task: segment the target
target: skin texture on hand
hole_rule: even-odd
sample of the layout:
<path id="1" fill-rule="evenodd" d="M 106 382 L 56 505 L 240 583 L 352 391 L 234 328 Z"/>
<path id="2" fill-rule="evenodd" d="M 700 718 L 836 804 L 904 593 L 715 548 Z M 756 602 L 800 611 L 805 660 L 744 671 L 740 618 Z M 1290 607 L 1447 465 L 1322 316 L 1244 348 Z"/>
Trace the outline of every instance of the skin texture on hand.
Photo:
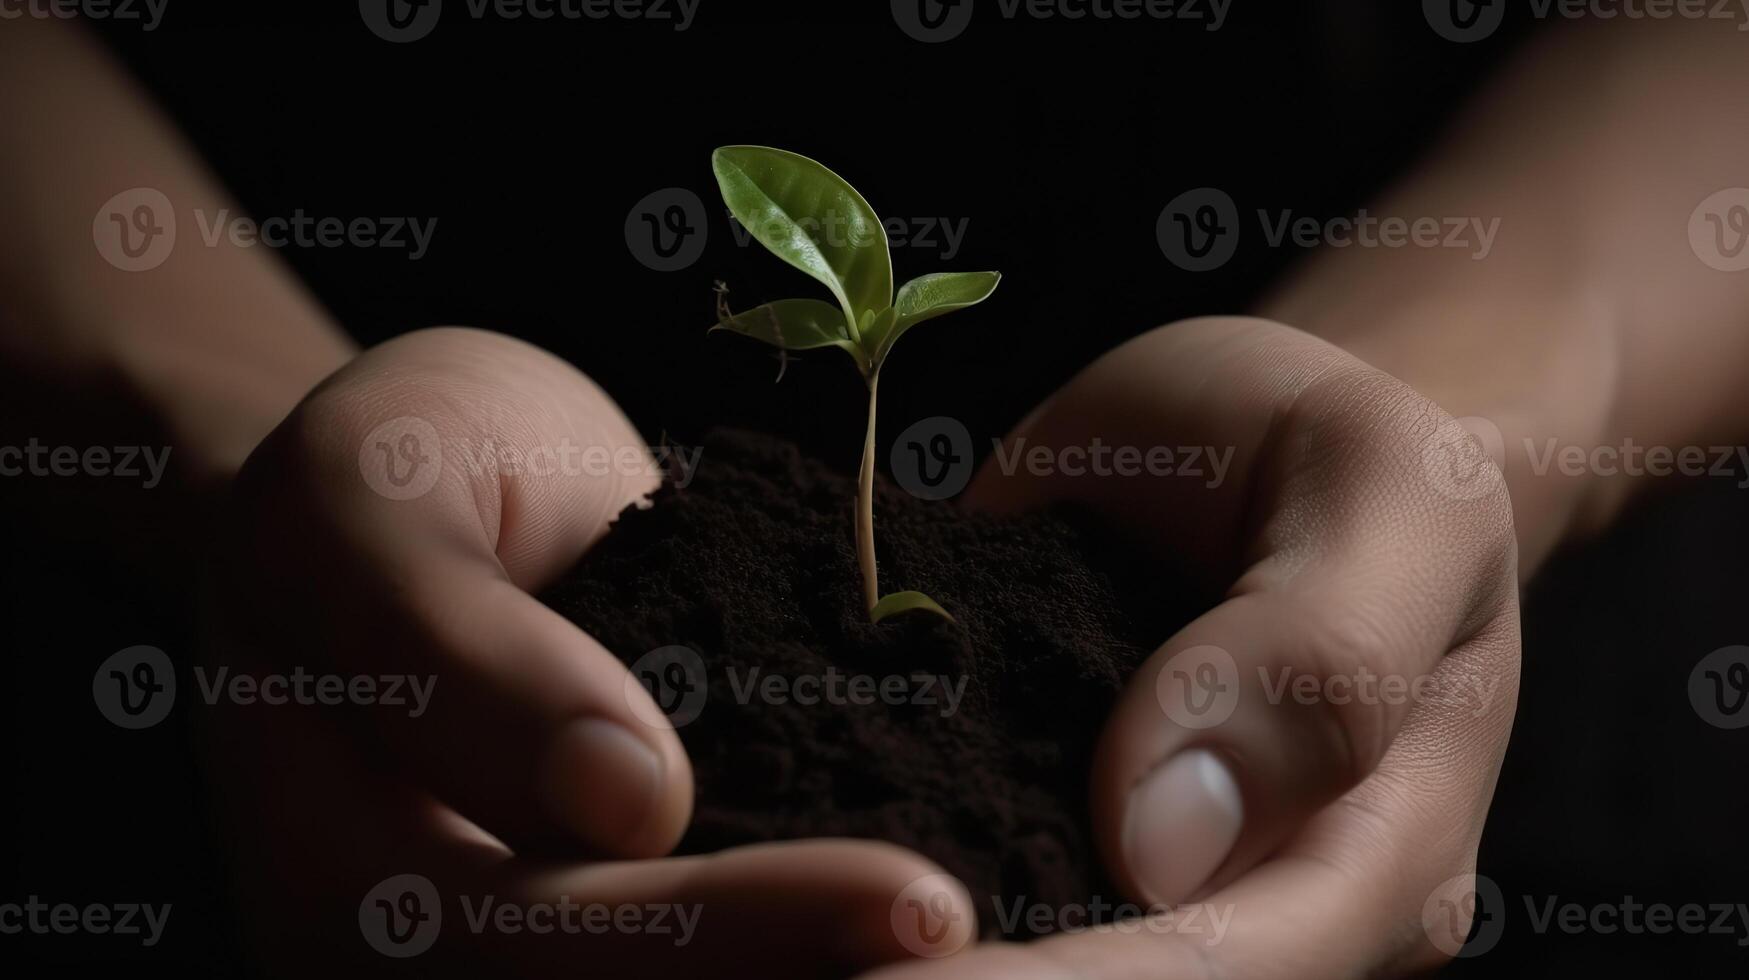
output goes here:
<path id="1" fill-rule="evenodd" d="M 290 976 L 342 964 L 378 971 L 395 966 L 361 938 L 361 904 L 378 884 L 403 873 L 422 876 L 439 894 L 444 917 L 435 949 L 407 964 L 466 975 L 543 976 L 584 965 L 607 976 L 681 975 L 781 948 L 764 971 L 783 976 L 840 975 L 909 955 L 891 919 L 894 900 L 910 882 L 940 870 L 917 855 L 878 842 L 806 841 L 664 860 L 691 816 L 691 769 L 674 731 L 617 659 L 528 594 L 577 560 L 621 509 L 654 489 L 657 474 L 637 433 L 603 392 L 565 363 L 523 343 L 480 331 L 448 329 L 410 333 L 364 354 L 316 388 L 244 466 L 214 577 L 209 672 L 407 677 L 431 692 L 422 713 L 381 703 L 338 706 L 218 702 L 210 734 L 249 932 L 265 969 Z M 688 941 L 636 929 L 542 932 L 469 922 L 486 897 L 515 906 L 673 906 L 697 917 Z M 605 451 L 618 465 L 590 466 L 568 448 Z"/>
<path id="2" fill-rule="evenodd" d="M 1167 905 L 1191 902 L 1203 915 L 1156 913 L 1153 928 L 1103 928 L 1020 946 L 978 946 L 948 961 L 894 967 L 892 977 L 1282 977 L 1390 974 L 1431 966 L 1452 952 L 1420 919 L 1447 880 L 1469 872 L 1515 709 L 1519 656 L 1515 549 L 1510 506 L 1500 474 L 1451 418 L 1413 390 L 1321 340 L 1266 320 L 1209 317 L 1162 328 L 1114 350 L 1071 381 L 1012 436 L 1043 447 L 1206 446 L 1235 453 L 1231 472 L 1218 488 L 1184 476 L 1004 473 L 988 465 L 971 488 L 971 500 L 999 512 L 1077 501 L 1227 590 L 1224 601 L 1163 644 L 1132 681 L 1108 723 L 1094 763 L 1091 805 L 1102 854 L 1129 898 Z M 1200 717 L 1186 708 L 1201 698 L 1215 713 Z M 1413 694 L 1382 695 L 1391 679 Z"/>

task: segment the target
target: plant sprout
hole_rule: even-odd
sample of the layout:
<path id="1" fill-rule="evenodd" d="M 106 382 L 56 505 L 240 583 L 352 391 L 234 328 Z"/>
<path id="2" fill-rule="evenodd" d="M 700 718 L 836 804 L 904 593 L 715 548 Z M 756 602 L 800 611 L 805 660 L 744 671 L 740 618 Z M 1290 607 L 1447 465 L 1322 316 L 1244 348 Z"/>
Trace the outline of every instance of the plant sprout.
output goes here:
<path id="1" fill-rule="evenodd" d="M 834 346 L 851 356 L 869 391 L 868 418 L 859 474 L 855 524 L 857 550 L 867 613 L 873 623 L 903 611 L 925 610 L 953 619 L 937 602 L 917 590 L 879 595 L 873 532 L 873 488 L 877 389 L 880 371 L 898 338 L 920 322 L 982 301 L 993 292 L 1001 276 L 996 272 L 934 273 L 909 281 L 894 296 L 890 256 L 884 226 L 862 196 L 839 176 L 817 162 L 791 152 L 763 146 L 729 146 L 713 151 L 712 168 L 730 213 L 769 251 L 826 286 L 837 303 L 805 298 L 778 300 L 733 316 L 719 303 L 719 321 L 711 330 L 729 330 L 792 352 Z"/>

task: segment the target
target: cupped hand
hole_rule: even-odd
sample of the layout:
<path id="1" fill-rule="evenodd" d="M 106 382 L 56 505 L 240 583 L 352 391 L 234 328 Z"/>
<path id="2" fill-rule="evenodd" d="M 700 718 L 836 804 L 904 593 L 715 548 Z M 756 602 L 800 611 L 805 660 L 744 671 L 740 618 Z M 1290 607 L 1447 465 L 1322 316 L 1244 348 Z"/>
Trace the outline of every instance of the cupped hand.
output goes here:
<path id="1" fill-rule="evenodd" d="M 873 842 L 809 841 L 666 859 L 690 819 L 693 774 L 675 731 L 615 656 L 529 594 L 575 562 L 620 511 L 656 487 L 659 474 L 636 432 L 602 390 L 558 359 L 506 337 L 459 328 L 414 332 L 364 353 L 318 387 L 251 457 L 240 477 L 213 579 L 209 651 L 199 694 L 211 703 L 212 756 L 238 885 L 243 929 L 268 972 L 298 976 L 338 966 L 497 975 L 679 975 L 756 962 L 760 975 L 833 975 L 885 963 L 919 947 L 892 910 L 904 888 L 939 869 L 913 853 Z M 954 928 L 973 929 L 969 907 Z"/>
<path id="2" fill-rule="evenodd" d="M 970 500 L 995 510 L 1019 510 L 1068 500 L 1089 506 L 1209 585 L 1222 601 L 1167 640 L 1140 669 L 1109 719 L 1093 766 L 1091 812 L 1103 856 L 1128 899 L 1156 909 L 1148 918 L 1022 945 L 981 945 L 947 961 L 895 966 L 892 976 L 1247 978 L 1392 975 L 1427 969 L 1461 948 L 1474 906 L 1469 875 L 1515 707 L 1520 648 L 1513 515 L 1500 472 L 1455 420 L 1407 386 L 1320 340 L 1272 321 L 1206 317 L 1161 328 L 1112 351 L 1071 381 L 1012 434 L 1007 459 L 1037 459 L 1006 474 L 994 459 L 972 485 Z M 1228 455 L 1223 474 L 1208 461 Z"/>

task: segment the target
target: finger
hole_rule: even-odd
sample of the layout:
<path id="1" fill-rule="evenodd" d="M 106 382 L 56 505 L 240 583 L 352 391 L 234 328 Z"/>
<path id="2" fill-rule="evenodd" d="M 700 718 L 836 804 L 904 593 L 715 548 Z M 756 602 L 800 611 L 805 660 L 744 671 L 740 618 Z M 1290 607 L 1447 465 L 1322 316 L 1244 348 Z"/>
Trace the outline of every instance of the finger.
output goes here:
<path id="1" fill-rule="evenodd" d="M 239 482 L 244 506 L 234 567 L 270 559 L 275 568 L 272 595 L 238 587 L 229 596 L 255 631 L 236 643 L 307 651 L 344 675 L 402 684 L 404 707 L 375 703 L 365 715 L 390 752 L 447 802 L 497 836 L 525 849 L 581 845 L 593 853 L 632 857 L 664 853 L 677 841 L 691 810 L 691 773 L 679 740 L 614 656 L 526 593 L 579 558 L 619 511 L 653 488 L 657 476 L 635 431 L 598 387 L 553 357 L 514 340 L 470 330 L 435 330 L 410 334 L 366 353 L 312 395 L 252 458 Z"/>
<path id="2" fill-rule="evenodd" d="M 586 865 L 537 862 L 515 857 L 496 840 L 359 751 L 340 719 L 317 708 L 224 705 L 211 716 L 219 726 L 213 763 L 238 776 L 222 786 L 232 825 L 249 831 L 234 837 L 231 867 L 243 877 L 240 917 L 265 974 L 303 977 L 316 973 L 544 977 L 586 971 L 605 976 L 683 976 L 719 972 L 729 964 L 754 965 L 761 977 L 841 976 L 915 954 L 964 946 L 976 932 L 976 916 L 963 889 L 919 855 L 880 842 L 822 840 L 753 846 L 706 856 Z M 921 897 L 941 920 L 941 932 L 927 937 L 893 911 L 905 897 Z"/>
<path id="3" fill-rule="evenodd" d="M 1518 666 L 1515 631 L 1511 642 L 1495 645 L 1474 644 L 1454 652 L 1437 667 L 1437 694 L 1417 704 L 1376 772 L 1305 826 L 1276 857 L 1201 900 L 1106 927 L 1025 944 L 986 944 L 947 962 L 902 964 L 873 973 L 882 980 L 1005 980 L 1157 978 L 1161 980 L 1292 980 L 1299 977 L 1401 975 L 1430 971 L 1462 948 L 1474 906 L 1447 900 L 1473 873 L 1476 848 L 1515 712 Z M 1482 705 L 1460 692 L 1491 683 L 1498 695 Z"/>
<path id="4" fill-rule="evenodd" d="M 970 944 L 976 933 L 976 915 L 967 892 L 932 863 L 900 847 L 872 841 L 816 840 L 746 846 L 706 856 L 546 870 L 529 876 L 519 865 L 506 866 L 471 882 L 529 908 L 549 907 L 560 895 L 579 905 L 644 909 L 644 924 L 667 908 L 671 929 L 615 928 L 611 940 L 566 933 L 482 935 L 477 943 L 500 958 L 547 972 L 573 968 L 581 956 L 611 976 L 670 976 L 699 974 L 718 964 L 759 962 L 758 974 L 841 976 L 899 960 L 956 951 Z M 920 918 L 905 903 L 914 899 L 928 910 Z M 781 954 L 773 955 L 774 938 L 781 944 Z"/>

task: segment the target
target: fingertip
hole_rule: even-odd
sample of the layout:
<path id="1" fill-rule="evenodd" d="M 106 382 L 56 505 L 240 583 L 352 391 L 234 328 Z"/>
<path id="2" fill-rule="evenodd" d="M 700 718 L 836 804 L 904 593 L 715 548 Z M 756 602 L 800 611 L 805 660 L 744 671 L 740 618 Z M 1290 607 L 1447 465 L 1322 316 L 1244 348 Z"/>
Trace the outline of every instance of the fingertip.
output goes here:
<path id="1" fill-rule="evenodd" d="M 691 771 L 674 772 L 674 754 L 657 748 L 644 736 L 613 720 L 587 718 L 565 724 L 552 735 L 537 770 L 537 795 L 551 820 L 603 854 L 626 858 L 658 857 L 677 845 L 691 810 Z"/>
<path id="2" fill-rule="evenodd" d="M 1124 867 L 1139 899 L 1154 904 L 1174 904 L 1193 897 L 1226 861 L 1243 828 L 1244 808 L 1239 783 L 1226 762 L 1217 753 L 1202 747 L 1183 751 L 1149 773 L 1128 792 L 1120 833 L 1120 846 Z"/>

